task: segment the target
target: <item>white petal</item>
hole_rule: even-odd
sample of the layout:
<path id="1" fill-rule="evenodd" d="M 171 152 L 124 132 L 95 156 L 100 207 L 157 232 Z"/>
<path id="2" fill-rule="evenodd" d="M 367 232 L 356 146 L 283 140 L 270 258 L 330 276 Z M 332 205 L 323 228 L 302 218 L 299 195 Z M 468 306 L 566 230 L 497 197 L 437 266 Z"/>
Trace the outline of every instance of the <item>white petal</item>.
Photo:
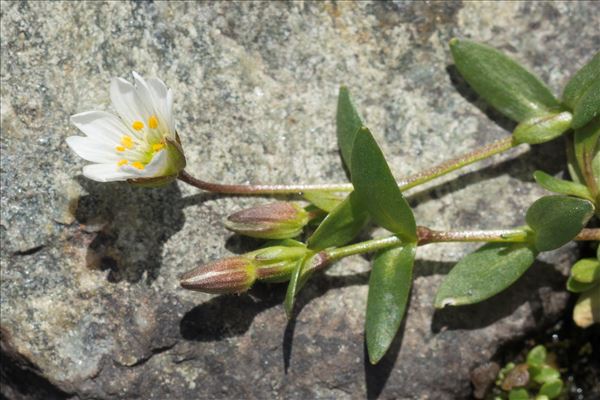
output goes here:
<path id="1" fill-rule="evenodd" d="M 136 88 L 138 96 L 141 100 L 145 102 L 146 108 L 152 109 L 158 118 L 170 132 L 174 132 L 173 126 L 172 109 L 172 95 L 163 82 L 156 78 L 145 80 L 138 74 L 134 70 L 132 73 L 136 83 Z"/>
<path id="2" fill-rule="evenodd" d="M 166 103 L 166 108 L 165 112 L 169 129 L 173 136 L 176 131 L 175 118 L 174 120 L 173 109 L 173 93 L 171 89 L 170 88 L 167 92 Z"/>
<path id="3" fill-rule="evenodd" d="M 124 165 L 121 169 L 136 177 L 145 178 L 158 177 L 163 176 L 163 172 L 166 170 L 168 163 L 168 152 L 164 150 L 155 153 L 151 161 L 146 165 L 144 169 L 138 169 L 130 165 Z"/>
<path id="4" fill-rule="evenodd" d="M 99 163 L 109 163 L 118 161 L 119 157 L 116 153 L 114 147 L 110 144 L 98 142 L 88 137 L 76 136 L 71 136 L 66 139 L 67 143 L 74 152 L 82 158 L 88 161 Z"/>
<path id="5" fill-rule="evenodd" d="M 134 86 L 125 80 L 120 78 L 116 78 L 111 81 L 110 95 L 113 106 L 128 126 L 130 127 L 134 121 L 139 120 L 146 122 L 148 118 L 152 113 L 152 110 L 148 109 L 144 103 L 139 97 Z"/>
<path id="6" fill-rule="evenodd" d="M 135 178 L 136 176 L 118 167 L 115 162 L 110 164 L 94 164 L 88 165 L 83 168 L 83 175 L 90 179 L 100 182 L 123 181 L 128 179 Z"/>
<path id="7" fill-rule="evenodd" d="M 90 111 L 71 116 L 70 120 L 75 126 L 88 136 L 99 142 L 105 142 L 114 145 L 119 144 L 122 136 L 126 134 L 130 131 L 118 117 L 110 113 L 101 111 Z"/>
<path id="8" fill-rule="evenodd" d="M 133 71 L 132 73 L 135 81 L 135 85 L 137 93 L 138 98 L 144 103 L 146 109 L 150 110 L 152 114 L 158 114 L 157 117 L 160 118 L 162 117 L 162 104 L 160 104 L 158 98 L 155 98 L 154 94 L 149 88 L 146 82 L 140 75 Z"/>

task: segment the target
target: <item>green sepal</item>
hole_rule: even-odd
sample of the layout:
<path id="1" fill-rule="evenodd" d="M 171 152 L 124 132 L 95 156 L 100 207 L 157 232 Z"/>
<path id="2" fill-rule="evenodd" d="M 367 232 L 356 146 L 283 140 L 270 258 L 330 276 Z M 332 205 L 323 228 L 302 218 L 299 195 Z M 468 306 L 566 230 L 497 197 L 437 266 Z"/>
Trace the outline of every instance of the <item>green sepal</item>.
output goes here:
<path id="1" fill-rule="evenodd" d="M 548 88 L 536 77 L 515 61 L 494 48 L 468 40 L 460 40 L 455 38 L 450 41 L 450 47 L 457 69 L 473 89 L 492 106 L 508 117 L 518 122 L 547 114 L 560 108 L 559 104 Z"/>
<path id="2" fill-rule="evenodd" d="M 449 305 L 454 306 L 478 303 L 491 297 L 507 288 L 519 278 L 533 263 L 538 252 L 528 245 L 523 243 L 490 243 L 481 247 L 458 262 L 448 274 L 438 290 L 435 301 L 435 308 L 442 308 Z"/>
<path id="3" fill-rule="evenodd" d="M 412 281 L 412 274 L 417 245 L 413 243 L 397 248 L 386 250 L 379 253 L 375 258 L 370 276 L 366 318 L 366 342 L 370 363 L 375 364 L 384 356 L 392 342 L 400 326 L 407 307 Z"/>

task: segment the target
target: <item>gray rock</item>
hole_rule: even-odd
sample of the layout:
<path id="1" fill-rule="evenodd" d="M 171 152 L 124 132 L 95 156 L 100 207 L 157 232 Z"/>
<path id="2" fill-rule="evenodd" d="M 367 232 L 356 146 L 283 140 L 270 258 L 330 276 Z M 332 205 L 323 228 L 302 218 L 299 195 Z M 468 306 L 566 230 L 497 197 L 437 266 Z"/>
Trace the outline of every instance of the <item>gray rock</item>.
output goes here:
<path id="1" fill-rule="evenodd" d="M 2 394 L 8 398 L 289 398 L 461 398 L 470 396 L 469 371 L 491 359 L 502 343 L 534 332 L 555 320 L 565 308 L 564 277 L 575 253 L 572 246 L 547 254 L 511 289 L 479 305 L 436 311 L 432 305 L 436 288 L 454 262 L 475 247 L 459 245 L 431 245 L 419 249 L 416 276 L 406 323 L 392 350 L 376 368 L 364 361 L 363 330 L 368 261 L 357 256 L 343 261 L 309 283 L 300 297 L 301 309 L 295 320 L 287 323 L 281 306 L 285 285 L 259 286 L 244 296 L 212 296 L 180 290 L 177 276 L 198 264 L 255 247 L 258 243 L 232 236 L 221 225 L 225 215 L 262 200 L 213 196 L 177 182 L 163 189 L 146 190 L 119 184 L 99 184 L 78 176 L 84 163 L 67 148 L 64 138 L 77 132 L 67 118 L 78 111 L 109 108 L 108 84 L 112 76 L 130 77 L 130 70 L 161 77 L 176 93 L 175 108 L 191 174 L 219 182 L 339 182 L 345 179 L 335 143 L 334 115 L 338 85 L 347 84 L 398 177 L 505 136 L 511 125 L 474 96 L 452 69 L 447 43 L 454 35 L 487 42 L 511 54 L 541 76 L 556 93 L 600 45 L 598 4 L 584 2 L 440 3 L 197 3 L 2 2 L 1 266 Z M 419 223 L 436 228 L 480 229 L 522 225 L 526 206 L 543 193 L 530 178 L 535 168 L 557 173 L 565 155 L 559 142 L 529 149 L 521 148 L 452 176 L 411 195 Z"/>

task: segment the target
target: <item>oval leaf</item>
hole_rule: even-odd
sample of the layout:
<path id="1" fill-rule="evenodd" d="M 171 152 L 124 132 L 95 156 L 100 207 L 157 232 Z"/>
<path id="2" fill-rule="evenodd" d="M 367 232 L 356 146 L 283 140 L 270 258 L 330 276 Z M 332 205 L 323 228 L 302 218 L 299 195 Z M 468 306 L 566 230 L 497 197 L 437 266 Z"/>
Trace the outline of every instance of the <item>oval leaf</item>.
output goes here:
<path id="1" fill-rule="evenodd" d="M 367 209 L 372 218 L 377 224 L 401 237 L 404 241 L 413 242 L 417 240 L 415 220 L 411 209 L 401 192 L 380 149 L 368 128 L 363 127 L 359 131 L 355 139 L 352 155 L 351 179 L 357 196 Z"/>
<path id="2" fill-rule="evenodd" d="M 594 287 L 598 284 L 597 282 L 589 283 L 584 283 L 580 282 L 573 278 L 573 276 L 570 276 L 567 281 L 567 285 L 566 286 L 569 291 L 575 293 L 581 293 L 586 291 Z"/>
<path id="3" fill-rule="evenodd" d="M 450 41 L 450 47 L 457 69 L 474 90 L 491 105 L 503 114 L 520 123 L 530 118 L 547 114 L 551 111 L 558 109 L 559 104 L 550 91 L 541 81 L 519 64 L 494 48 L 467 40 L 459 40 L 455 38 Z"/>
<path id="4" fill-rule="evenodd" d="M 542 171 L 535 171 L 533 176 L 537 183 L 542 187 L 547 190 L 554 192 L 578 197 L 590 200 L 594 199 L 587 187 L 576 182 L 559 179 L 547 174 Z"/>
<path id="5" fill-rule="evenodd" d="M 558 378 L 552 381 L 546 382 L 542 385 L 538 393 L 538 398 L 541 396 L 545 396 L 549 399 L 553 399 L 558 397 L 561 393 L 563 388 L 563 382 Z"/>
<path id="6" fill-rule="evenodd" d="M 581 259 L 574 264 L 571 271 L 571 276 L 577 281 L 583 283 L 591 283 L 596 282 L 600 283 L 600 262 L 595 259 Z"/>
<path id="7" fill-rule="evenodd" d="M 513 137 L 517 143 L 522 143 L 537 144 L 549 141 L 561 135 L 571 127 L 572 114 L 569 111 L 558 113 L 552 113 L 527 119 L 519 124 L 515 129 L 513 133 Z"/>
<path id="8" fill-rule="evenodd" d="M 375 258 L 370 276 L 366 320 L 366 342 L 370 363 L 375 364 L 384 356 L 392 342 L 399 328 L 407 306 L 412 282 L 412 273 L 417 244 L 410 244 L 403 247 L 387 250 L 378 254 Z"/>
<path id="9" fill-rule="evenodd" d="M 586 200 L 565 196 L 555 195 L 557 196 L 546 196 L 539 199 L 532 204 L 527 211 L 526 218 L 527 223 L 535 234 L 535 247 L 540 251 L 549 251 L 560 247 L 572 240 L 583 228 L 593 214 L 594 210 L 592 203 Z"/>
<path id="10" fill-rule="evenodd" d="M 574 75 L 569 81 L 565 87 L 563 93 L 563 103 L 573 109 L 575 108 L 580 99 L 586 92 L 594 82 L 600 80 L 600 52 L 597 52 L 591 60 Z"/>
<path id="11" fill-rule="evenodd" d="M 468 255 L 456 264 L 442 283 L 437 293 L 435 303 L 435 308 L 442 308 L 449 305 L 454 306 L 478 303 L 504 290 L 517 280 L 533 263 L 537 254 L 535 250 L 522 243 L 513 244 L 499 243 L 491 243 L 483 246 L 474 252 Z"/>
<path id="12" fill-rule="evenodd" d="M 315 251 L 319 251 L 331 247 L 335 247 L 343 245 L 352 240 L 365 226 L 368 223 L 369 217 L 367 210 L 361 204 L 355 192 L 351 192 L 339 205 L 330 212 L 307 241 L 308 248 Z"/>
<path id="13" fill-rule="evenodd" d="M 363 125 L 361 119 L 356 110 L 350 97 L 348 89 L 345 86 L 341 86 L 339 91 L 336 118 L 336 127 L 338 144 L 343 161 L 348 169 L 349 171 L 351 167 L 351 160 L 352 148 L 356 134 Z"/>
<path id="14" fill-rule="evenodd" d="M 590 87 L 582 96 L 577 103 L 573 111 L 573 119 L 571 124 L 574 129 L 577 129 L 584 126 L 594 118 L 600 114 L 600 78 L 595 82 Z"/>

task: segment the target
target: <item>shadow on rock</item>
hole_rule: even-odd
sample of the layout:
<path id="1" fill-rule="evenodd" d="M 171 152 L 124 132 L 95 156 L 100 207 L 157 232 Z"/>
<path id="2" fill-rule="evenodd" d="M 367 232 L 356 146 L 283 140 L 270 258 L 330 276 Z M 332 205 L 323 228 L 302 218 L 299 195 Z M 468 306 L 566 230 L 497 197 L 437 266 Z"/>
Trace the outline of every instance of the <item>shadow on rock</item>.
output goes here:
<path id="1" fill-rule="evenodd" d="M 431 187 L 426 189 L 417 191 L 407 196 L 411 205 L 423 204 L 433 199 L 438 199 L 446 195 L 459 191 L 468 187 L 490 179 L 493 179 L 506 174 L 514 178 L 524 182 L 534 182 L 533 176 L 534 170 L 542 170 L 552 175 L 559 173 L 564 164 L 565 154 L 565 147 L 563 142 L 559 140 L 538 145 L 532 146 L 528 152 L 519 156 L 518 158 L 510 159 L 497 163 L 492 164 L 480 169 L 466 173 L 446 182 Z"/>
<path id="2" fill-rule="evenodd" d="M 195 307 L 186 313 L 180 323 L 180 333 L 184 339 L 207 342 L 212 341 L 217 341 L 230 337 L 243 335 L 250 327 L 256 315 L 268 309 L 283 303 L 287 288 L 285 284 L 264 284 L 258 283 L 248 293 L 239 296 L 233 295 L 223 295 L 215 297 L 206 302 Z M 300 294 L 297 300 L 296 314 L 313 299 L 319 297 L 329 290 L 349 286 L 366 284 L 368 277 L 368 273 L 363 273 L 347 276 L 330 276 L 323 274 L 311 280 Z M 293 332 L 293 322 L 284 335 L 284 363 L 288 366 L 291 355 Z"/>
<path id="3" fill-rule="evenodd" d="M 371 364 L 369 360 L 367 347 L 366 346 L 366 340 L 364 343 L 364 368 L 367 397 L 368 400 L 380 398 L 379 397 L 387 382 L 396 362 L 399 352 L 400 352 L 404 336 L 406 321 L 404 317 L 396 335 L 384 357 L 375 365 Z M 409 303 L 407 306 L 407 310 L 410 306 L 410 296 L 409 298 Z"/>
<path id="4" fill-rule="evenodd" d="M 542 301 L 539 296 L 539 289 L 545 287 L 560 288 L 564 287 L 565 277 L 554 269 L 552 265 L 537 261 L 515 284 L 502 292 L 478 304 L 453 307 L 435 310 L 432 320 L 431 329 L 436 333 L 446 329 L 451 330 L 457 330 L 467 329 L 471 330 L 483 328 L 511 315 L 524 303 L 529 303 L 534 319 L 535 325 L 543 325 L 546 321 Z"/>
<path id="5" fill-rule="evenodd" d="M 478 108 L 491 120 L 501 127 L 510 132 L 513 131 L 517 124 L 513 121 L 502 114 L 490 105 L 475 92 L 464 79 L 458 70 L 455 65 L 448 65 L 446 69 L 452 84 L 459 94 L 472 104 Z"/>
<path id="6" fill-rule="evenodd" d="M 157 278 L 162 262 L 163 244 L 174 234 L 182 228 L 185 220 L 182 210 L 184 204 L 177 184 L 173 183 L 161 188 L 152 189 L 136 187 L 121 183 L 99 183 L 80 177 L 77 182 L 89 193 L 80 198 L 75 215 L 83 230 L 96 235 L 88 247 L 86 258 L 88 268 L 109 270 L 108 280 L 112 282 L 128 281 L 137 283 L 146 273 L 146 279 L 150 282 Z"/>

